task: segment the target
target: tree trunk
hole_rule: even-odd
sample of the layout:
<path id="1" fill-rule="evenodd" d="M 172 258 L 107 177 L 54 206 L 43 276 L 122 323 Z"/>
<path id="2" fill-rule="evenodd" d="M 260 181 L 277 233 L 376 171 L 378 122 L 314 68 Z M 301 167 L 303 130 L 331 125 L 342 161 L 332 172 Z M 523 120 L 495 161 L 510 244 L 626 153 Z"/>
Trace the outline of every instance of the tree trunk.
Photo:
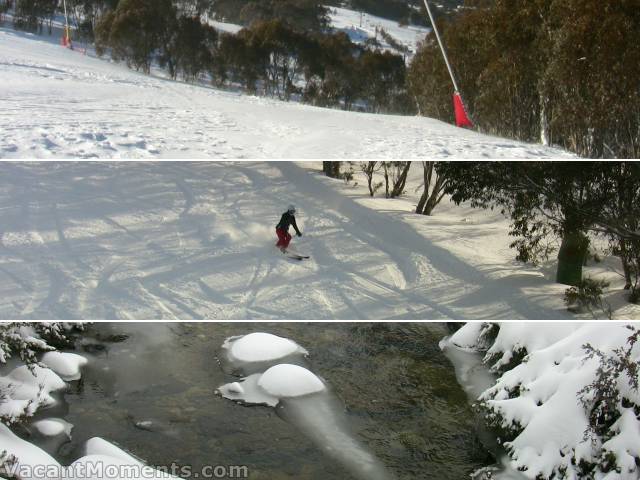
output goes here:
<path id="1" fill-rule="evenodd" d="M 582 280 L 582 273 L 584 261 L 588 250 L 589 242 L 588 238 L 580 231 L 564 232 L 558 258 L 558 265 L 556 282 L 572 286 L 577 286 Z"/>
<path id="2" fill-rule="evenodd" d="M 628 254 L 627 245 L 625 240 L 620 240 L 620 244 L 619 246 L 620 250 L 620 254 L 624 275 L 625 279 L 625 283 L 624 290 L 630 290 L 632 286 L 632 280 L 631 267 L 629 263 L 629 259 Z"/>
<path id="3" fill-rule="evenodd" d="M 406 184 L 406 182 L 411 165 L 412 161 L 407 161 L 397 181 L 393 187 L 391 194 L 391 198 L 399 197 L 404 193 L 404 189 Z"/>
<path id="4" fill-rule="evenodd" d="M 328 177 L 335 178 L 340 178 L 340 161 L 323 161 L 323 171 Z"/>

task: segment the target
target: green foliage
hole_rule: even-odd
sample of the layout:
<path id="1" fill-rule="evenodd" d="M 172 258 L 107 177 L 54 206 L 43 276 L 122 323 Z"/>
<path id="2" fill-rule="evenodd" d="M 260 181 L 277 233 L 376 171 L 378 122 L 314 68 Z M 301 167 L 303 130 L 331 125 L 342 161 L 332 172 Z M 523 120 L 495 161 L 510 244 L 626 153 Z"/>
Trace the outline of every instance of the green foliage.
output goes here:
<path id="1" fill-rule="evenodd" d="M 602 298 L 605 289 L 609 287 L 609 283 L 602 280 L 596 280 L 589 278 L 585 278 L 576 286 L 570 288 L 565 291 L 564 300 L 570 311 L 581 313 L 586 312 L 595 313 L 595 311 L 602 311 L 610 315 L 610 308 Z"/>
<path id="2" fill-rule="evenodd" d="M 611 427 L 619 417 L 621 407 L 628 408 L 632 406 L 640 413 L 640 405 L 635 405 L 620 392 L 619 383 L 623 382 L 630 386 L 632 390 L 639 391 L 640 363 L 633 358 L 633 349 L 640 339 L 640 330 L 632 326 L 626 327 L 632 332 L 625 346 L 614 350 L 610 353 L 596 349 L 589 344 L 583 346 L 587 354 L 585 361 L 596 359 L 599 363 L 595 379 L 578 393 L 578 398 L 589 417 L 589 427 L 585 434 L 585 438 L 598 436 L 605 441 L 612 437 Z"/>
<path id="3" fill-rule="evenodd" d="M 637 158 L 640 150 L 640 52 L 636 40 L 640 35 L 640 0 L 534 0 L 522 3 L 511 0 L 467 0 L 465 10 L 453 21 L 439 24 L 469 110 L 479 126 L 486 132 L 527 141 L 536 141 L 543 137 L 583 156 L 598 158 L 611 156 Z M 441 54 L 433 38 L 429 37 L 412 61 L 409 75 L 412 95 L 418 100 L 421 113 L 448 121 L 452 120 L 451 97 L 452 90 Z"/>
<path id="4" fill-rule="evenodd" d="M 176 11 L 170 0 L 120 0 L 114 12 L 106 14 L 96 27 L 96 41 L 98 53 L 104 52 L 106 48 L 111 48 L 111 57 L 118 61 L 123 60 L 131 67 L 149 74 L 154 55 L 158 50 L 169 65 L 170 74 L 174 75 L 175 59 L 166 53 L 171 49 L 172 38 L 177 30 Z"/>
<path id="5" fill-rule="evenodd" d="M 558 282 L 576 286 L 581 278 L 582 267 L 588 251 L 588 233 L 604 233 L 617 241 L 634 242 L 640 241 L 637 234 L 638 209 L 636 200 L 640 186 L 640 176 L 631 162 L 567 162 L 438 162 L 437 170 L 448 178 L 446 191 L 457 204 L 468 200 L 473 207 L 492 208 L 498 207 L 512 219 L 511 235 L 518 238 L 511 246 L 518 249 L 518 259 L 531 262 L 551 252 L 552 246 L 551 240 L 563 239 L 559 252 Z M 625 201 L 620 200 L 621 185 L 626 185 L 633 194 L 623 194 Z"/>
<path id="6" fill-rule="evenodd" d="M 46 20 L 51 21 L 55 13 L 58 2 L 57 0 L 15 0 L 14 25 L 16 28 L 41 33 Z M 51 33 L 51 26 L 49 23 L 49 33 Z"/>
<path id="7" fill-rule="evenodd" d="M 328 22 L 327 10 L 320 1 L 316 0 L 218 0 L 215 4 L 213 9 L 217 18 L 224 21 L 250 26 L 256 22 L 278 20 L 284 23 L 289 27 L 303 31 L 320 32 L 327 28 Z"/>

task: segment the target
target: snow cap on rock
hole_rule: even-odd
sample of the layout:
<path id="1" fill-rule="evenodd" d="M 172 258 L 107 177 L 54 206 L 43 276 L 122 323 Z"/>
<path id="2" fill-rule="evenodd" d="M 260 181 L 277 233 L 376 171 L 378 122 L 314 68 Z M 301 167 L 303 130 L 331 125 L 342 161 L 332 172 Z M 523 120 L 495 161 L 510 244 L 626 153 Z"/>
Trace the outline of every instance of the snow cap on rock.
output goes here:
<path id="1" fill-rule="evenodd" d="M 233 337 L 226 340 L 223 347 L 229 350 L 230 355 L 232 359 L 244 362 L 263 362 L 277 360 L 286 357 L 295 353 L 308 354 L 306 350 L 291 340 L 267 333 L 258 332 L 239 337 Z"/>
<path id="2" fill-rule="evenodd" d="M 325 390 L 325 386 L 321 380 L 314 374 L 310 371 L 300 366 L 287 364 L 281 364 L 270 368 L 261 376 L 257 385 L 270 395 L 280 399 L 285 398 L 294 398 L 320 392 Z"/>

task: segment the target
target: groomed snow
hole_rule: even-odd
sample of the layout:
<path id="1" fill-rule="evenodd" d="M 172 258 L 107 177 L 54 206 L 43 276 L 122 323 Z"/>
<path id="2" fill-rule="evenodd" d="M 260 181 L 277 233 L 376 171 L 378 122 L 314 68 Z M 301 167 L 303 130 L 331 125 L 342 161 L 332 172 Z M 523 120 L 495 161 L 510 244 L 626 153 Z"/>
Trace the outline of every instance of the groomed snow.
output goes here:
<path id="1" fill-rule="evenodd" d="M 80 355 L 72 353 L 53 351 L 44 354 L 41 361 L 43 363 L 60 376 L 63 380 L 68 381 L 77 380 L 81 378 L 81 367 L 87 364 L 87 359 Z"/>
<path id="2" fill-rule="evenodd" d="M 240 337 L 233 337 L 226 340 L 222 348 L 228 349 L 232 361 L 237 360 L 243 362 L 264 362 L 278 360 L 293 354 L 298 353 L 305 355 L 309 353 L 291 340 L 267 333 L 256 332 Z"/>
<path id="3" fill-rule="evenodd" d="M 295 398 L 320 392 L 325 390 L 324 384 L 315 374 L 303 367 L 287 364 L 282 364 L 271 367 L 260 378 L 258 385 L 269 394 L 280 399 L 287 398 Z"/>
<path id="4" fill-rule="evenodd" d="M 6 162 L 0 166 L 0 226 L 0 318 L 27 319 L 49 318 L 118 319 L 145 318 L 170 319 L 374 319 L 571 319 L 562 300 L 566 287 L 553 282 L 553 271 L 515 262 L 508 222 L 500 214 L 442 202 L 431 217 L 413 214 L 421 180 L 420 162 L 415 162 L 404 199 L 369 198 L 361 175 L 356 175 L 357 186 L 322 176 L 318 162 Z M 306 263 L 287 260 L 275 247 L 275 226 L 290 202 L 298 206 L 298 222 L 305 236 L 293 239 L 292 248 L 312 256 Z M 639 318 L 640 307 L 626 303 L 614 311 L 615 318 Z"/>
<path id="5" fill-rule="evenodd" d="M 0 97 L 3 101 L 0 119 L 0 158 L 368 158 L 533 158 L 570 156 L 565 151 L 483 135 L 428 118 L 355 113 L 284 102 L 171 81 L 164 78 L 143 75 L 106 59 L 98 59 L 79 50 L 72 51 L 61 47 L 56 38 L 20 33 L 8 28 L 0 28 Z"/>

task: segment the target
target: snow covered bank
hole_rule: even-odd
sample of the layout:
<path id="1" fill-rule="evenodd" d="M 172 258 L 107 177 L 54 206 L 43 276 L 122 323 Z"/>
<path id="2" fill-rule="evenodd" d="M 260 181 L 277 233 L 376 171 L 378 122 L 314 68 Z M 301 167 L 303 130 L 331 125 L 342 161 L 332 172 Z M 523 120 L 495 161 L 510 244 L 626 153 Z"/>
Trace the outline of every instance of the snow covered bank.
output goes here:
<path id="1" fill-rule="evenodd" d="M 58 479 L 87 480 L 92 479 L 101 480 L 107 478 L 115 480 L 134 479 L 168 479 L 177 478 L 146 465 L 114 445 L 100 438 L 93 438 L 86 442 L 85 449 L 85 455 L 67 466 L 63 466 L 51 456 L 39 448 L 13 434 L 9 428 L 0 423 L 0 451 L 6 452 L 2 467 L 9 478 L 18 478 L 22 480 L 38 480 L 44 478 L 54 480 Z"/>
<path id="2" fill-rule="evenodd" d="M 109 442 L 97 437 L 87 441 L 85 445 L 85 455 L 67 466 L 63 466 L 53 457 L 37 446 L 16 436 L 7 425 L 23 421 L 27 428 L 44 437 L 62 437 L 64 441 L 71 439 L 73 425 L 61 418 L 42 418 L 29 424 L 30 418 L 37 412 L 53 406 L 60 400 L 52 394 L 67 389 L 67 381 L 78 380 L 81 376 L 81 367 L 87 364 L 87 359 L 77 354 L 54 351 L 48 351 L 43 355 L 40 363 L 48 368 L 33 363 L 16 367 L 8 374 L 0 378 L 0 469 L 6 478 L 17 478 L 21 480 L 52 479 L 140 479 L 144 478 L 163 479 L 176 478 L 164 472 L 153 469 Z M 1 331 L 0 350 L 3 354 L 2 363 L 12 354 L 33 361 L 34 347 L 44 351 L 53 349 L 37 332 L 56 332 L 64 328 L 57 324 L 38 324 L 36 329 L 29 325 L 4 324 Z"/>
<path id="3" fill-rule="evenodd" d="M 564 151 L 482 135 L 427 118 L 354 113 L 283 102 L 180 83 L 131 71 L 124 66 L 60 47 L 48 37 L 40 37 L 0 27 L 0 96 L 3 100 L 3 113 L 0 117 L 0 158 L 377 158 L 441 158 L 445 157 L 474 158 L 524 157 L 529 158 L 570 156 Z"/>
<path id="4" fill-rule="evenodd" d="M 638 335 L 627 324 L 611 323 L 535 323 L 467 324 L 447 341 L 448 346 L 485 352 L 485 364 L 500 375 L 497 381 L 478 396 L 479 407 L 489 423 L 500 431 L 514 468 L 522 470 L 528 478 L 550 478 L 612 480 L 634 480 L 640 477 L 640 394 L 638 388 L 638 366 L 640 362 Z"/>

